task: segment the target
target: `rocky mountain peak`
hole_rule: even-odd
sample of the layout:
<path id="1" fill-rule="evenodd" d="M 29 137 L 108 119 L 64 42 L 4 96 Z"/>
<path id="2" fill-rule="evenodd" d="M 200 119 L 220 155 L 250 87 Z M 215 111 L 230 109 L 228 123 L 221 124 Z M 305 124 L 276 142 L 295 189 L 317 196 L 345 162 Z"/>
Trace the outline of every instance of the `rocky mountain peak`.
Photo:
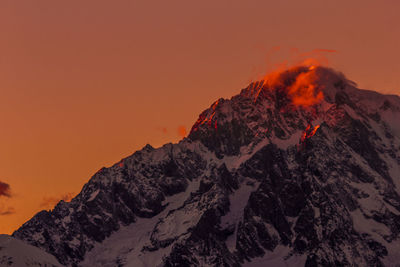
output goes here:
<path id="1" fill-rule="evenodd" d="M 400 108 L 400 99 L 396 96 L 371 95 L 371 91 L 357 89 L 355 83 L 349 80 L 341 73 L 330 68 L 316 65 L 302 65 L 269 74 L 262 80 L 252 83 L 238 94 L 230 99 L 220 99 L 213 103 L 211 107 L 202 112 L 190 131 L 189 138 L 193 140 L 200 140 L 209 148 L 219 154 L 238 155 L 241 146 L 246 146 L 252 143 L 257 143 L 266 137 L 273 139 L 288 140 L 300 130 L 304 132 L 309 126 L 314 128 L 324 123 L 328 123 L 331 127 L 340 122 L 347 109 L 351 109 L 356 113 L 365 113 L 371 117 L 391 107 L 391 111 L 395 111 Z"/>
<path id="2" fill-rule="evenodd" d="M 71 202 L 61 202 L 51 211 L 42 211 L 16 231 L 13 236 L 46 251 L 68 266 L 245 266 L 259 261 L 266 266 L 381 266 L 400 259 L 400 109 L 400 97 L 359 89 L 343 75 L 329 68 L 312 65 L 304 65 L 270 74 L 265 79 L 251 84 L 231 99 L 219 99 L 200 114 L 188 137 L 175 144 L 167 144 L 159 148 L 147 146 L 108 168 L 102 168 L 94 175 Z"/>
<path id="3" fill-rule="evenodd" d="M 284 106 L 291 106 L 291 108 L 305 108 L 320 104 L 324 100 L 330 103 L 334 102 L 336 93 L 344 91 L 355 84 L 350 81 L 342 74 L 330 68 L 316 65 L 302 65 L 287 69 L 273 72 L 265 76 L 263 80 L 253 83 L 240 93 L 254 98 L 255 104 L 259 99 L 275 103 L 278 110 Z"/>

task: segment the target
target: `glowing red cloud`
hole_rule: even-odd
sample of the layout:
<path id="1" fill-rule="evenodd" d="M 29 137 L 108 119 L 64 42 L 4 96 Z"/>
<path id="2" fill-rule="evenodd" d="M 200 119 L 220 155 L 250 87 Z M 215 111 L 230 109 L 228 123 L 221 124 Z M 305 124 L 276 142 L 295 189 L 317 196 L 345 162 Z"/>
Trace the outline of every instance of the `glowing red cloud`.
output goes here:
<path id="1" fill-rule="evenodd" d="M 256 100 L 262 89 L 266 88 L 270 90 L 275 90 L 278 88 L 284 88 L 290 100 L 295 106 L 308 107 L 319 103 L 324 99 L 324 95 L 321 89 L 321 85 L 318 82 L 318 77 L 317 68 L 320 64 L 317 59 L 310 58 L 303 61 L 300 65 L 289 68 L 283 67 L 265 76 L 264 80 L 256 96 Z"/>
<path id="2" fill-rule="evenodd" d="M 186 127 L 184 126 L 179 126 L 178 129 L 178 135 L 183 138 L 186 137 L 187 133 Z"/>
<path id="3" fill-rule="evenodd" d="M 315 82 L 315 71 L 314 73 L 312 68 L 309 72 L 299 74 L 296 78 L 295 82 L 289 88 L 288 93 L 291 97 L 293 104 L 297 106 L 311 106 L 319 103 L 323 100 L 324 96 L 321 90 L 320 92 Z"/>

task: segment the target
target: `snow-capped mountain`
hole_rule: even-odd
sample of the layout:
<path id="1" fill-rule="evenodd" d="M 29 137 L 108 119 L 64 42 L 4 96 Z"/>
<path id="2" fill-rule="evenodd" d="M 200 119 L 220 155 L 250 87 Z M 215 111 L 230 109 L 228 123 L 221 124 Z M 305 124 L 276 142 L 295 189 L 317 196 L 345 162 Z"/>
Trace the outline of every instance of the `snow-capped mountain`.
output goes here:
<path id="1" fill-rule="evenodd" d="M 108 168 L 103 168 L 95 174 L 71 202 L 61 202 L 51 211 L 41 211 L 14 233 L 14 237 L 43 249 L 67 266 L 344 266 L 394 266 L 400 259 L 400 98 L 359 89 L 342 75 L 328 68 L 317 66 L 301 66 L 268 75 L 263 81 L 253 83 L 231 99 L 219 99 L 200 115 L 189 135 L 177 144 L 167 144 L 159 148 L 148 146 Z"/>
<path id="2" fill-rule="evenodd" d="M 62 265 L 57 261 L 55 257 L 34 246 L 26 244 L 26 243 L 12 237 L 5 235 L 0 235 L 0 266 L 19 267 L 31 266 L 34 267 L 61 267 Z"/>

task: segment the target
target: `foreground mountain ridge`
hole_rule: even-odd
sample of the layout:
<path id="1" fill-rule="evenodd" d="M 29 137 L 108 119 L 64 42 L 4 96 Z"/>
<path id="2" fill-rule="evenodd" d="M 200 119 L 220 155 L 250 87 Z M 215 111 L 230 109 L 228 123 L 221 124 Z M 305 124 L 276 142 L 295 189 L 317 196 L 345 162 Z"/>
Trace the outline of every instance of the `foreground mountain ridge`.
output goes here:
<path id="1" fill-rule="evenodd" d="M 38 248 L 27 244 L 19 240 L 13 238 L 7 235 L 0 235 L 0 266 L 19 267 L 27 266 L 38 267 L 61 267 L 62 265 L 58 262 L 54 256 L 49 254 Z"/>
<path id="2" fill-rule="evenodd" d="M 219 99 L 200 115 L 189 135 L 177 144 L 168 144 L 156 149 L 148 145 L 109 168 L 103 168 L 95 174 L 72 201 L 68 203 L 62 201 L 51 211 L 42 211 L 16 231 L 13 236 L 46 251 L 68 266 L 263 266 L 267 264 L 281 266 L 391 266 L 400 261 L 400 240 L 400 97 L 359 89 L 341 74 L 331 69 L 319 66 L 301 66 L 268 75 L 263 81 L 253 83 L 229 100 Z"/>

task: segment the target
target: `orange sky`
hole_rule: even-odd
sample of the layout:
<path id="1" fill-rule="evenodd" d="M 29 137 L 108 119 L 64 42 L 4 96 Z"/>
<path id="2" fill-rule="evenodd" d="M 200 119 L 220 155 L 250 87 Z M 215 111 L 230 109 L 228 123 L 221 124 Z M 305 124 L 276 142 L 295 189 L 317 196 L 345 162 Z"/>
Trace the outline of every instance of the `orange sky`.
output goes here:
<path id="1" fill-rule="evenodd" d="M 1 0 L 0 7 L 0 181 L 10 185 L 11 198 L 0 193 L 0 215 L 0 233 L 10 233 L 42 208 L 50 208 L 59 198 L 68 199 L 72 193 L 78 193 L 85 182 L 102 166 L 108 166 L 129 155 L 147 143 L 157 146 L 167 142 L 176 142 L 197 118 L 198 114 L 219 97 L 229 97 L 284 60 L 294 61 L 303 53 L 317 49 L 329 59 L 330 65 L 342 71 L 362 87 L 400 94 L 400 15 L 400 0 L 309 1 L 213 0 L 194 1 L 188 0 L 148 0 L 144 1 L 126 0 L 73 0 L 65 1 L 43 0 Z"/>

